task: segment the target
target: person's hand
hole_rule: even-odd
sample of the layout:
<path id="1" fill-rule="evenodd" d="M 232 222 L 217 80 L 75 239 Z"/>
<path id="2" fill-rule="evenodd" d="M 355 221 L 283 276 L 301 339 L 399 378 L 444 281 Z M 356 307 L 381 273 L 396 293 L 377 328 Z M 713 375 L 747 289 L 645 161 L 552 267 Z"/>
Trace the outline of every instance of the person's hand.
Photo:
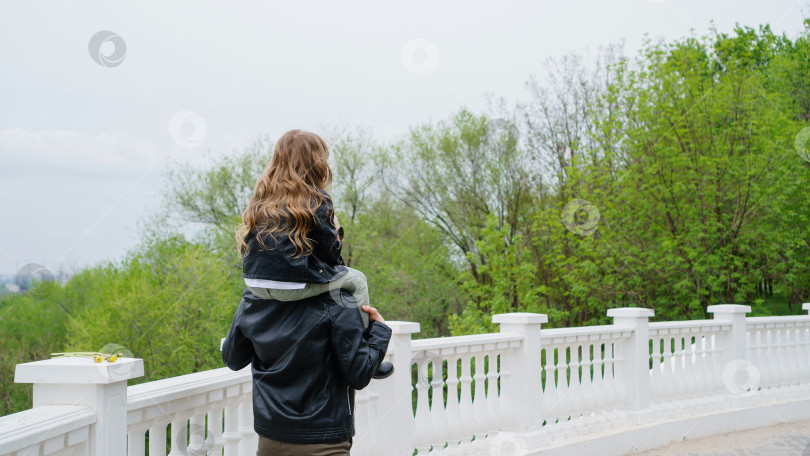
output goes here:
<path id="1" fill-rule="evenodd" d="M 361 310 L 369 314 L 369 320 L 377 321 L 381 323 L 385 323 L 385 321 L 381 315 L 376 308 L 366 305 L 362 305 Z"/>

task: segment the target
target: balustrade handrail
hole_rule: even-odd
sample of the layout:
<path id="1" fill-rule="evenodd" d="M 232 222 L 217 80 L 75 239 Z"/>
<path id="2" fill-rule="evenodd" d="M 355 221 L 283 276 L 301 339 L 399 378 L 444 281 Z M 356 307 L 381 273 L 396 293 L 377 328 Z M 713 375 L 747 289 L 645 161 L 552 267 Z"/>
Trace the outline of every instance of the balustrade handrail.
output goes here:
<path id="1" fill-rule="evenodd" d="M 250 366 L 244 369 L 235 372 L 227 368 L 221 368 L 153 381 L 128 387 L 127 394 L 127 410 L 132 411 L 158 404 L 180 399 L 252 380 Z"/>
<path id="2" fill-rule="evenodd" d="M 40 442 L 47 441 L 70 434 L 74 435 L 74 442 L 67 442 L 64 444 L 77 443 L 88 440 L 89 428 L 80 440 L 75 432 L 83 428 L 88 428 L 96 422 L 96 412 L 91 408 L 86 406 L 66 405 L 49 405 L 38 407 L 18 413 L 0 417 L 0 454 L 13 454 L 18 451 L 31 447 Z"/>
<path id="3" fill-rule="evenodd" d="M 494 344 L 505 343 L 523 340 L 523 335 L 518 333 L 490 333 L 486 334 L 482 334 L 455 336 L 434 338 L 419 339 L 411 341 L 411 348 L 413 353 L 462 347 L 468 347 L 471 352 L 489 350 L 485 346 Z"/>
<path id="4" fill-rule="evenodd" d="M 725 331 L 731 329 L 731 322 L 708 319 L 706 320 L 691 320 L 683 321 L 661 322 L 653 322 L 649 324 L 650 333 L 668 330 L 677 330 L 682 333 L 687 332 L 699 332 L 705 329 L 716 331 Z"/>
<path id="5" fill-rule="evenodd" d="M 746 325 L 749 327 L 758 327 L 782 325 L 791 324 L 797 324 L 801 323 L 810 324 L 810 315 L 801 315 L 797 316 L 781 316 L 759 317 L 750 317 L 746 319 Z"/>
<path id="6" fill-rule="evenodd" d="M 634 330 L 632 326 L 610 325 L 599 325 L 601 326 L 578 327 L 572 327 L 543 329 L 541 333 L 541 338 L 544 342 L 561 343 L 573 342 L 579 340 L 583 341 L 588 340 L 598 340 L 592 338 L 604 339 L 618 337 L 628 337 Z"/>

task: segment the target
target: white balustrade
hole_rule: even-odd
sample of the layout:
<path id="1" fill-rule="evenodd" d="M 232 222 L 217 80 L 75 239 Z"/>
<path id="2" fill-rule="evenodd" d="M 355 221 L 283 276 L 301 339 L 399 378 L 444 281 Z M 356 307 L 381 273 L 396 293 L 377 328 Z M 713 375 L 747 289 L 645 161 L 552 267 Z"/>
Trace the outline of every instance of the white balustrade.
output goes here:
<path id="1" fill-rule="evenodd" d="M 753 364 L 750 368 L 754 374 L 760 376 L 756 386 L 766 390 L 787 389 L 804 385 L 810 377 L 810 318 L 803 316 L 791 317 L 756 317 L 748 318 L 746 322 L 747 329 L 746 334 L 748 350 L 748 360 Z"/>
<path id="2" fill-rule="evenodd" d="M 129 456 L 145 456 L 144 432 L 148 429 L 149 456 L 205 455 L 215 454 L 229 456 L 240 456 L 255 455 L 258 441 L 253 428 L 251 395 L 252 377 L 249 367 L 237 372 L 223 368 L 150 382 L 128 387 L 128 402 Z"/>
<path id="3" fill-rule="evenodd" d="M 615 355 L 615 345 L 627 339 L 634 333 L 630 327 L 618 328 L 612 325 L 581 328 L 544 329 L 541 334 L 544 357 L 543 369 L 544 375 L 542 407 L 546 424 L 561 423 L 577 417 L 603 413 L 622 405 L 614 375 L 617 361 Z"/>
<path id="4" fill-rule="evenodd" d="M 670 400 L 682 400 L 711 395 L 723 388 L 720 372 L 722 372 L 720 349 L 716 342 L 718 338 L 731 330 L 731 323 L 717 320 L 651 323 L 648 327 L 651 345 L 650 356 L 651 363 L 650 378 L 651 401 L 660 402 Z"/>
<path id="5" fill-rule="evenodd" d="M 542 329 L 546 315 L 518 313 L 492 316 L 500 326 L 500 333 L 412 340 L 420 325 L 409 322 L 388 322 L 393 334 L 386 357 L 395 367 L 394 376 L 375 381 L 355 395 L 353 454 L 360 456 L 461 455 L 486 454 L 554 443 L 566 442 L 655 420 L 670 420 L 710 411 L 725 404 L 740 408 L 762 401 L 807 400 L 810 385 L 810 316 L 746 318 L 749 306 L 719 305 L 709 307 L 713 320 L 648 323 L 653 311 L 635 308 L 609 309 L 614 325 L 573 328 Z M 253 427 L 250 367 L 237 372 L 223 368 L 126 387 L 126 380 L 143 374 L 142 360 L 132 359 L 98 365 L 88 359 L 66 358 L 18 365 L 16 381 L 34 384 L 34 409 L 0 418 L 0 455 L 98 456 L 102 455 L 159 456 L 197 455 L 254 456 L 258 439 Z"/>
<path id="6" fill-rule="evenodd" d="M 500 415 L 501 408 L 510 408 L 503 404 L 503 382 L 498 389 L 498 357 L 516 351 L 521 345 L 523 336 L 515 332 L 416 340 L 411 342 L 411 359 L 418 372 L 415 386 L 417 397 L 415 416 L 416 432 L 414 446 L 421 455 L 432 450 L 431 454 L 465 454 L 473 449 L 482 447 L 487 436 L 499 430 L 502 421 L 492 414 Z"/>

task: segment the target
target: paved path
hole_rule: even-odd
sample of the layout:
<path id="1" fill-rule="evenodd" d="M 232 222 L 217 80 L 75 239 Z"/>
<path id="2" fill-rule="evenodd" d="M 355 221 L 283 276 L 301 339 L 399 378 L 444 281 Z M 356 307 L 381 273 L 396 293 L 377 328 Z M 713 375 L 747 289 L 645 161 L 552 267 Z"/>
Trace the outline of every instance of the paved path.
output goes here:
<path id="1" fill-rule="evenodd" d="M 636 456 L 749 456 L 757 455 L 762 456 L 810 456 L 810 420 L 747 431 L 733 433 L 700 439 L 675 443 L 668 446 L 645 452 L 636 453 Z"/>

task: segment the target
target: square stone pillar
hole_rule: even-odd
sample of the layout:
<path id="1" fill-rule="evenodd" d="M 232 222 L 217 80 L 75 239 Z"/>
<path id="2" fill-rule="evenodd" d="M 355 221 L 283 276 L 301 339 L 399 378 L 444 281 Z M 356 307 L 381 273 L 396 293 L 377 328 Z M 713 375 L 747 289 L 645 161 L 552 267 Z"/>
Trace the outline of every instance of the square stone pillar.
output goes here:
<path id="1" fill-rule="evenodd" d="M 634 307 L 608 309 L 607 316 L 614 319 L 614 325 L 632 328 L 633 334 L 630 339 L 617 344 L 617 357 L 622 360 L 615 366 L 615 374 L 617 385 L 622 389 L 628 400 L 628 409 L 633 412 L 640 412 L 647 409 L 650 403 L 650 377 L 649 318 L 653 317 L 655 312 L 651 309 Z"/>
<path id="2" fill-rule="evenodd" d="M 90 443 L 90 455 L 125 455 L 127 451 L 127 379 L 144 376 L 143 359 L 121 358 L 112 363 L 105 361 L 97 363 L 90 357 L 65 357 L 20 364 L 16 366 L 15 383 L 33 383 L 33 408 L 48 405 L 81 405 L 91 407 L 96 413 L 96 424 L 91 428 Z"/>
<path id="3" fill-rule="evenodd" d="M 515 430 L 522 431 L 537 428 L 542 425 L 542 398 L 541 333 L 541 325 L 548 322 L 547 314 L 525 313 L 506 313 L 493 315 L 492 322 L 500 324 L 500 333 L 518 333 L 523 335 L 523 341 L 519 349 L 513 352 L 502 356 L 502 362 L 501 371 L 508 375 L 507 381 L 501 383 L 501 396 L 506 395 L 508 399 L 506 403 L 511 410 L 501 410 L 504 417 L 513 416 Z"/>
<path id="4" fill-rule="evenodd" d="M 379 384 L 374 385 L 379 392 L 380 416 L 387 421 L 385 426 L 379 425 L 374 428 L 384 434 L 380 440 L 387 443 L 387 448 L 374 449 L 374 454 L 410 454 L 414 447 L 414 415 L 411 399 L 412 395 L 411 374 L 411 344 L 412 334 L 420 332 L 420 323 L 401 321 L 386 321 L 386 325 L 391 328 L 392 333 L 387 352 L 395 369 L 393 375 L 383 380 L 373 380 Z"/>

